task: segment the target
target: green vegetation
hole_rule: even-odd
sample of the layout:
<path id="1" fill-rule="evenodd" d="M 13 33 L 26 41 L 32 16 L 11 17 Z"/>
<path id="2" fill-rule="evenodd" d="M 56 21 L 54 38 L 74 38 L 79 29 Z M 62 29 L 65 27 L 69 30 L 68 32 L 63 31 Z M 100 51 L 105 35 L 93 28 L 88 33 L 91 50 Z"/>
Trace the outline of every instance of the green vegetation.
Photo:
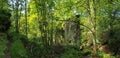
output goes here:
<path id="1" fill-rule="evenodd" d="M 120 5 L 120 0 L 0 0 L 0 58 L 120 58 Z"/>

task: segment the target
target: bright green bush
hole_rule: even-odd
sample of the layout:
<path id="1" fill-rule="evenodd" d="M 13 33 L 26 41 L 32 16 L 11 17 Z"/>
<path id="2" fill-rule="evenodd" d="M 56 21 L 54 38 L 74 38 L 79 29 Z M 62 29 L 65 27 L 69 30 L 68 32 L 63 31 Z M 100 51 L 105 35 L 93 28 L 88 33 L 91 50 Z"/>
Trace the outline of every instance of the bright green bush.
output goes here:
<path id="1" fill-rule="evenodd" d="M 98 51 L 98 55 L 102 58 L 115 58 L 117 57 L 110 55 L 112 54 L 108 54 L 103 51 Z"/>

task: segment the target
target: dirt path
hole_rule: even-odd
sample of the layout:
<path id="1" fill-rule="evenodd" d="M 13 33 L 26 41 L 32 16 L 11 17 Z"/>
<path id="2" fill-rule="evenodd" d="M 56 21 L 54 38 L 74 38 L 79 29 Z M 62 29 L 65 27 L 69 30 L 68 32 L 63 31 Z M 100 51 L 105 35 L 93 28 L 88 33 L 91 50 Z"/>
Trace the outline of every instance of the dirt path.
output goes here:
<path id="1" fill-rule="evenodd" d="M 7 42 L 5 50 L 4 54 L 5 52 L 4 58 L 11 58 L 11 51 L 10 53 L 11 47 L 11 42 L 9 40 L 8 43 Z"/>

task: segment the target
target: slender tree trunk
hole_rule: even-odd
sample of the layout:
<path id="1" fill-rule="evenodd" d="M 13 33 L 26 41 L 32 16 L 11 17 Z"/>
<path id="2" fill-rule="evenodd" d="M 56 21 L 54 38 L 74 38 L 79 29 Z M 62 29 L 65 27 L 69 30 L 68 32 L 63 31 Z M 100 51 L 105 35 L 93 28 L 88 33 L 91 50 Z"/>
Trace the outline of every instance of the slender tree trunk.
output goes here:
<path id="1" fill-rule="evenodd" d="M 25 0 L 25 17 L 26 27 L 25 30 L 27 39 L 28 37 L 28 32 L 27 28 L 28 30 L 27 19 L 27 0 Z"/>
<path id="2" fill-rule="evenodd" d="M 16 13 L 16 23 L 15 21 L 16 27 L 16 33 L 19 33 L 19 24 L 18 15 L 18 11 L 19 3 L 18 5 L 19 1 L 17 0 L 16 1 L 16 11 L 15 9 Z"/>
<path id="3" fill-rule="evenodd" d="M 92 27 L 93 25 L 93 33 L 92 31 L 93 35 L 93 38 L 94 36 L 93 41 L 93 52 L 95 56 L 97 52 L 97 42 L 96 44 L 97 36 L 96 38 L 97 34 L 96 31 L 97 33 L 96 26 L 96 5 L 95 7 L 96 3 L 95 0 L 90 1 L 92 0 L 88 0 L 87 4 L 88 8 L 87 10 L 88 12 L 91 25 Z M 93 15 L 92 13 L 93 10 Z M 91 3 L 92 1 L 92 5 Z M 91 7 L 93 8 L 90 8 Z M 91 28 L 91 30 L 92 30 L 92 29 Z"/>

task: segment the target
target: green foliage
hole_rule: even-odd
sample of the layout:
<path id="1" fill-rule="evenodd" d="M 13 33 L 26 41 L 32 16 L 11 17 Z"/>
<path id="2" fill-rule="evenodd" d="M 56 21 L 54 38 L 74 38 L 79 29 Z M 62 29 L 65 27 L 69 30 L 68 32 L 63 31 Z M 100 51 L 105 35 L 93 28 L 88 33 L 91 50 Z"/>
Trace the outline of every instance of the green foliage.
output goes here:
<path id="1" fill-rule="evenodd" d="M 0 9 L 0 32 L 4 32 L 8 30 L 10 27 L 10 20 L 9 20 L 11 15 L 9 11 L 2 9 Z"/>
<path id="2" fill-rule="evenodd" d="M 116 57 L 109 55 L 111 54 L 105 54 L 104 53 L 103 58 L 114 58 Z"/>
<path id="3" fill-rule="evenodd" d="M 61 55 L 61 58 L 81 58 L 82 56 L 82 51 L 80 51 L 78 47 L 72 46 L 66 46 L 64 47 L 64 51 Z"/>
<path id="4" fill-rule="evenodd" d="M 20 40 L 24 38 L 25 40 L 26 38 L 27 37 L 19 33 L 13 32 L 8 32 L 9 35 L 7 36 L 11 37 L 12 41 Z"/>
<path id="5" fill-rule="evenodd" d="M 114 54 L 118 54 L 120 52 L 119 48 L 120 50 L 120 42 L 119 44 L 120 40 L 120 35 L 119 37 L 120 33 L 120 27 L 116 26 L 115 27 L 114 26 L 112 30 L 111 28 L 109 35 L 109 40 L 108 41 L 109 43 L 108 44 L 110 49 L 114 52 L 116 53 Z M 118 23 L 118 25 L 119 25 L 119 24 Z"/>
<path id="6" fill-rule="evenodd" d="M 110 55 L 112 54 L 108 54 L 102 51 L 98 51 L 98 55 L 102 58 L 115 58 L 117 57 Z"/>
<path id="7" fill-rule="evenodd" d="M 9 5 L 8 0 L 0 0 L 0 6 L 1 4 L 0 9 L 4 9 L 8 10 L 9 9 Z"/>
<path id="8" fill-rule="evenodd" d="M 3 58 L 4 58 L 4 51 L 6 47 L 7 42 L 6 38 L 2 38 L 0 35 L 0 57 Z"/>
<path id="9" fill-rule="evenodd" d="M 100 45 L 107 44 L 111 50 L 115 55 L 118 54 L 119 56 L 120 52 L 120 26 L 120 5 L 120 0 L 14 0 L 16 1 L 9 0 L 11 6 L 10 8 L 8 4 L 8 0 L 4 0 L 0 0 L 0 33 L 7 30 L 9 31 L 7 32 L 8 36 L 0 36 L 0 57 L 3 57 L 4 53 L 5 47 L 8 40 L 12 42 L 12 47 L 11 52 L 12 58 L 81 58 L 85 56 L 89 56 L 90 57 L 93 51 L 93 49 Z M 67 41 L 69 39 L 73 38 L 75 37 L 69 36 L 68 35 L 66 40 L 65 36 L 66 38 L 65 32 L 69 35 L 72 30 L 69 29 L 71 28 L 75 29 L 74 26 L 69 26 L 71 23 L 65 28 L 65 23 L 67 22 L 68 18 L 73 19 L 71 20 L 80 22 L 80 30 L 75 30 L 75 32 L 79 32 L 76 34 L 80 33 L 80 35 L 79 35 L 78 34 L 75 39 L 79 36 L 80 36 L 80 47 L 82 47 L 80 51 L 80 48 L 75 46 L 71 46 L 65 45 Z M 99 56 L 103 58 L 116 58 L 110 54 L 108 54 L 103 51 L 102 52 L 97 51 Z M 11 30 L 8 30 L 10 25 L 10 21 L 9 20 L 11 15 L 10 14 L 9 8 L 12 10 L 12 16 L 11 20 L 12 24 Z M 77 20 L 75 17 L 76 14 L 80 14 L 80 18 Z M 15 29 L 19 31 L 19 33 L 16 33 L 14 29 L 18 26 L 19 27 Z M 71 34 L 73 35 L 77 35 L 72 32 Z M 65 30 L 69 30 L 69 32 L 66 32 Z M 55 44 L 57 43 L 60 43 L 60 45 Z M 27 3 L 25 8 L 25 2 Z M 9 39 L 7 40 L 7 37 L 11 39 Z M 95 45 L 96 45 L 96 47 L 92 47 Z M 70 42 L 74 42 L 74 39 L 73 41 Z M 61 45 L 62 43 L 63 45 L 63 46 Z M 23 36 L 26 35 L 28 36 Z"/>
<path id="10" fill-rule="evenodd" d="M 30 42 L 31 49 L 27 51 L 29 52 L 29 58 L 39 58 L 46 57 L 44 56 L 48 54 L 47 53 L 46 48 L 42 45 L 44 44 L 39 44 L 35 42 Z M 31 51 L 30 52 L 30 50 L 31 50 Z"/>
<path id="11" fill-rule="evenodd" d="M 27 51 L 20 40 L 17 40 L 12 43 L 11 54 L 12 58 L 28 58 Z"/>

